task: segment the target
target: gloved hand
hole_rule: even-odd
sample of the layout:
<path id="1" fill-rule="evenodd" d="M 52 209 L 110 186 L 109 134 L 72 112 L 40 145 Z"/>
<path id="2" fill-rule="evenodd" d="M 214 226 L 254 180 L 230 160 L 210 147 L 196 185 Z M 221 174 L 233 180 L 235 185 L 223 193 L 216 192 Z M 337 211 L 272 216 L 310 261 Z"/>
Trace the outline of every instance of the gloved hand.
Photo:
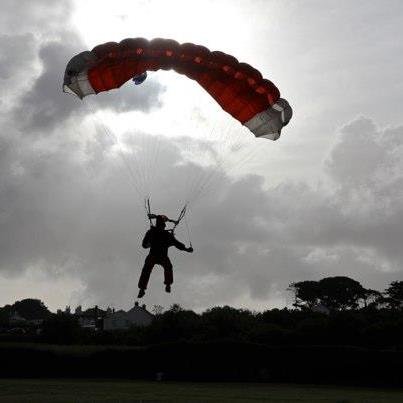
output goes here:
<path id="1" fill-rule="evenodd" d="M 194 250 L 192 246 L 191 246 L 185 250 L 188 251 L 186 252 L 192 253 Z"/>

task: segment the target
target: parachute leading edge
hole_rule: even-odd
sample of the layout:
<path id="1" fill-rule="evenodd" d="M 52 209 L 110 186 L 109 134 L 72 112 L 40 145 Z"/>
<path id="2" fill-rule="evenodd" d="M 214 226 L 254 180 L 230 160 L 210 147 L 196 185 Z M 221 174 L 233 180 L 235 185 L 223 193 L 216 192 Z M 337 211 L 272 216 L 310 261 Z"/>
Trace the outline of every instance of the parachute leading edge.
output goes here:
<path id="1" fill-rule="evenodd" d="M 97 46 L 91 51 L 85 51 L 73 57 L 67 65 L 64 78 L 63 90 L 76 95 L 81 99 L 88 95 L 118 88 L 132 78 L 137 85 L 146 79 L 146 71 L 173 70 L 197 82 L 215 99 L 222 108 L 250 130 L 255 136 L 277 140 L 280 136 L 281 130 L 292 118 L 292 109 L 287 101 L 281 97 L 278 89 L 271 81 L 264 79 L 259 71 L 245 63 L 241 63 L 233 56 L 217 51 L 211 51 L 202 46 L 189 43 L 180 44 L 173 40 L 160 38 L 149 41 L 143 38 L 124 39 L 121 43 L 110 42 Z"/>

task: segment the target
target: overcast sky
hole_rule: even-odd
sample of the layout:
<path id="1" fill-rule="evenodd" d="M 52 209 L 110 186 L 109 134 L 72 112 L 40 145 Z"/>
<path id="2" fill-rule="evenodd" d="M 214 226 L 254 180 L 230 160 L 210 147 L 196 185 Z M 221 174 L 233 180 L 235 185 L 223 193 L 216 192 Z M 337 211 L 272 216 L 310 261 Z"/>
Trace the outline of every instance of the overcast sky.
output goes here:
<path id="1" fill-rule="evenodd" d="M 191 255 L 171 249 L 175 280 L 172 295 L 163 291 L 162 269 L 155 268 L 143 303 L 167 307 L 176 302 L 195 311 L 224 304 L 258 310 L 289 305 L 291 300 L 287 287 L 292 282 L 338 275 L 350 276 L 370 288 L 384 290 L 391 281 L 403 279 L 403 41 L 403 3 L 399 1 L 246 1 L 145 1 L 0 0 L 0 306 L 28 297 L 40 298 L 52 310 L 69 305 L 131 307 L 136 296 L 138 275 L 147 252 L 139 246 L 147 227 L 141 198 L 150 190 L 154 211 L 175 217 L 187 196 L 196 198 L 186 221 L 178 228 L 177 237 L 188 244 L 190 238 L 196 251 Z M 261 70 L 263 76 L 273 81 L 294 109 L 294 117 L 277 142 L 257 138 L 226 114 L 196 83 L 170 72 L 153 72 L 141 86 L 125 85 L 120 90 L 80 100 L 61 91 L 65 65 L 74 54 L 108 41 L 119 41 L 127 37 L 172 38 L 180 42 L 192 42 L 229 53 Z"/>

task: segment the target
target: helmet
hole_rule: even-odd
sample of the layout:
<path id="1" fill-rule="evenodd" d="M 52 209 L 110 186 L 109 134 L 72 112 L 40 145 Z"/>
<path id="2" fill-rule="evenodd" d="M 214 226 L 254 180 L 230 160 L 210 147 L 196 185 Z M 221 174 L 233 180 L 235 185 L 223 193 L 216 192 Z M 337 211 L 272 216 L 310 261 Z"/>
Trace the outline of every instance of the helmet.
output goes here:
<path id="1" fill-rule="evenodd" d="M 168 221 L 168 217 L 164 215 L 157 215 L 156 220 L 157 227 L 158 226 L 164 224 Z"/>

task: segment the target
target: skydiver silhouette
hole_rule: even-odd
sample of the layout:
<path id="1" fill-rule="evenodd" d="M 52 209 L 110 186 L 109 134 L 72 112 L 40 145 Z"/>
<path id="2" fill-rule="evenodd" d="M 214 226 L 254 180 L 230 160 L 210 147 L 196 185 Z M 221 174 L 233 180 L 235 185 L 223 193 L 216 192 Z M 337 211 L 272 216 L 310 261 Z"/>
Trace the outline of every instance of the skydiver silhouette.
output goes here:
<path id="1" fill-rule="evenodd" d="M 151 227 L 146 233 L 142 242 L 142 248 L 150 248 L 150 252 L 146 258 L 139 280 L 138 285 L 139 289 L 138 298 L 142 298 L 145 294 L 152 269 L 157 264 L 163 267 L 164 271 L 164 277 L 165 291 L 169 293 L 171 292 L 171 285 L 173 282 L 173 275 L 172 264 L 168 256 L 168 248 L 174 245 L 177 249 L 192 253 L 194 248 L 190 247 L 187 247 L 176 239 L 172 231 L 166 230 L 166 222 L 176 222 L 167 218 L 166 216 L 149 214 L 148 216 L 150 220 L 154 218 L 156 219 L 156 225 Z"/>

